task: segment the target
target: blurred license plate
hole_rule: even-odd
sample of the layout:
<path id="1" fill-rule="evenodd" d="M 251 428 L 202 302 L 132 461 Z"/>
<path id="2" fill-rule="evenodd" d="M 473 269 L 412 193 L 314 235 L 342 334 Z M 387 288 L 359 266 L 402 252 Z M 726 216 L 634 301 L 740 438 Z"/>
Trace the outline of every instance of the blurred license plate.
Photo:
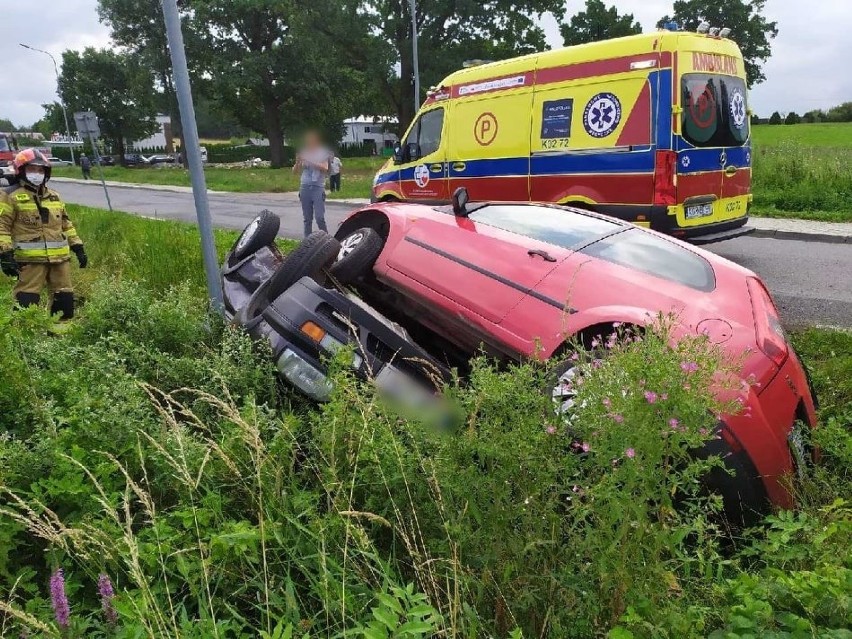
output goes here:
<path id="1" fill-rule="evenodd" d="M 713 205 L 709 203 L 699 205 L 687 206 L 685 210 L 685 215 L 686 219 L 692 219 L 710 216 L 713 214 Z"/>

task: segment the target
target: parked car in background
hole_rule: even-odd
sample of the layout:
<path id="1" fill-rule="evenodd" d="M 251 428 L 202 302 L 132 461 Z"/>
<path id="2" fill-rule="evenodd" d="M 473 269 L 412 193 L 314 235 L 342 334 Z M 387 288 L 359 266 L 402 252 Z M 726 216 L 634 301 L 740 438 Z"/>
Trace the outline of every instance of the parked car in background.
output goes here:
<path id="1" fill-rule="evenodd" d="M 145 159 L 147 163 L 152 166 L 171 164 L 176 164 L 176 159 L 174 155 L 164 154 L 156 154 L 147 157 Z"/>
<path id="2" fill-rule="evenodd" d="M 51 164 L 53 166 L 71 166 L 74 164 L 70 161 L 59 158 L 55 156 L 48 156 L 47 159 Z"/>
<path id="3" fill-rule="evenodd" d="M 129 167 L 142 166 L 147 165 L 147 161 L 145 157 L 140 154 L 136 153 L 124 154 L 124 165 Z"/>
<path id="4" fill-rule="evenodd" d="M 115 160 L 112 156 L 108 155 L 101 155 L 99 162 L 96 158 L 92 158 L 92 162 L 96 164 L 98 163 L 102 166 L 115 166 Z"/>

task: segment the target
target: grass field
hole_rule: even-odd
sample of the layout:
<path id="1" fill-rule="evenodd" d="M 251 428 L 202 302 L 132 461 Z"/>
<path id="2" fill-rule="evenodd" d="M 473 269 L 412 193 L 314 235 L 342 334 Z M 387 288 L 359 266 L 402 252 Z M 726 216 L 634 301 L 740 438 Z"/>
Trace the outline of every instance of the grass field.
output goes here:
<path id="1" fill-rule="evenodd" d="M 753 191 L 755 196 L 753 214 L 774 217 L 791 217 L 852 223 L 852 123 L 834 124 L 762 125 L 753 128 Z M 298 177 L 289 170 L 208 168 L 206 172 L 208 189 L 239 192 L 282 192 L 298 190 Z M 346 158 L 344 162 L 342 190 L 328 196 L 333 199 L 366 198 L 370 196 L 373 176 L 384 160 L 380 158 Z M 181 169 L 126 169 L 119 167 L 105 167 L 106 179 L 128 182 L 190 186 L 188 172 Z M 71 167 L 57 167 L 54 173 L 59 176 L 79 177 L 79 169 Z"/>
<path id="2" fill-rule="evenodd" d="M 460 418 L 456 431 L 404 418 L 348 373 L 349 357 L 341 353 L 332 401 L 317 407 L 278 383 L 269 352 L 206 312 L 197 228 L 82 207 L 70 207 L 92 259 L 88 271 L 72 270 L 83 304 L 70 330 L 52 335 L 50 319 L 36 309 L 10 312 L 8 278 L 0 277 L 0 458 L 0 637 L 86 638 L 177 637 L 188 639 L 382 638 L 715 639 L 806 637 L 847 638 L 851 611 L 852 440 L 848 430 L 852 397 L 852 333 L 813 329 L 792 336 L 823 402 L 817 440 L 823 461 L 798 483 L 801 510 L 771 514 L 757 528 L 731 533 L 720 526 L 717 503 L 694 490 L 707 464 L 690 460 L 684 451 L 705 441 L 719 405 L 711 391 L 731 366 L 699 337 L 674 346 L 664 331 L 649 330 L 642 339 L 616 340 L 602 361 L 588 364 L 570 428 L 541 391 L 551 371 L 530 363 L 504 370 L 479 360 L 465 384 L 447 388 Z M 217 247 L 222 255 L 237 234 L 217 232 Z"/>
<path id="3" fill-rule="evenodd" d="M 299 189 L 299 176 L 289 168 L 278 169 L 260 168 L 225 168 L 211 167 L 205 169 L 208 190 L 249 193 L 258 192 L 291 192 Z M 329 199 L 368 198 L 376 170 L 385 162 L 383 158 L 343 158 L 344 165 L 342 175 L 341 192 L 329 193 Z M 140 168 L 104 167 L 104 177 L 108 180 L 141 184 L 154 184 L 178 186 L 190 186 L 189 171 L 179 168 Z M 55 167 L 54 174 L 61 177 L 82 177 L 79 168 L 71 167 Z M 98 177 L 96 166 L 93 170 L 93 176 Z"/>

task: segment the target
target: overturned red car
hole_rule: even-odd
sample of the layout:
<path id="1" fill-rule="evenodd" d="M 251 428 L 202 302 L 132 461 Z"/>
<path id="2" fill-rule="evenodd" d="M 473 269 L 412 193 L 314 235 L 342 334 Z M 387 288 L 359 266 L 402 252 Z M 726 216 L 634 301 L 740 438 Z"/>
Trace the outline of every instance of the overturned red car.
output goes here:
<path id="1" fill-rule="evenodd" d="M 572 374 L 566 357 L 567 335 L 589 344 L 595 336 L 608 335 L 619 325 L 642 327 L 661 312 L 677 314 L 680 331 L 706 334 L 735 358 L 745 357 L 742 376 L 756 380 L 746 401 L 750 411 L 722 418 L 716 453 L 721 454 L 732 474 L 719 477 L 717 486 L 730 504 L 735 501 L 760 512 L 768 501 L 783 508 L 793 505 L 789 479 L 802 470 L 812 452 L 806 447 L 806 429 L 816 427 L 815 405 L 805 370 L 785 338 L 775 306 L 764 284 L 754 273 L 727 260 L 677 240 L 602 215 L 554 205 L 515 203 L 468 203 L 464 190 L 458 191 L 451 206 L 443 207 L 396 203 L 371 205 L 353 213 L 342 223 L 335 237 L 342 245 L 333 271 L 341 280 L 354 283 L 367 301 L 383 314 L 404 325 L 417 343 L 451 361 L 455 354 L 460 362 L 481 348 L 499 359 L 518 360 L 531 357 L 565 358 L 564 374 Z M 559 384 L 552 391 L 559 401 Z"/>

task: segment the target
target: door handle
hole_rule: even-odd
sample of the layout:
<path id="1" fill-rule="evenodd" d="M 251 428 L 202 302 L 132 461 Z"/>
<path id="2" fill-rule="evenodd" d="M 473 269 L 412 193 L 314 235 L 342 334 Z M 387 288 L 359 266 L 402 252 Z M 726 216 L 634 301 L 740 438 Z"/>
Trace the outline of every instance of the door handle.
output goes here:
<path id="1" fill-rule="evenodd" d="M 467 165 L 463 162 L 454 162 L 452 165 L 452 170 L 458 172 L 464 171 Z"/>
<path id="2" fill-rule="evenodd" d="M 538 256 L 542 258 L 547 262 L 555 262 L 558 260 L 545 251 L 540 249 L 528 249 L 528 255 L 532 257 L 533 256 Z"/>
<path id="3" fill-rule="evenodd" d="M 726 151 L 722 151 L 720 157 L 720 166 L 725 167 L 727 163 L 727 155 Z"/>
<path id="4" fill-rule="evenodd" d="M 725 168 L 724 172 L 727 178 L 728 177 L 734 177 L 738 170 L 738 166 L 730 165 Z"/>
<path id="5" fill-rule="evenodd" d="M 443 168 L 443 164 L 436 163 L 431 165 L 430 164 L 429 171 L 433 173 L 438 173 L 442 172 Z"/>

